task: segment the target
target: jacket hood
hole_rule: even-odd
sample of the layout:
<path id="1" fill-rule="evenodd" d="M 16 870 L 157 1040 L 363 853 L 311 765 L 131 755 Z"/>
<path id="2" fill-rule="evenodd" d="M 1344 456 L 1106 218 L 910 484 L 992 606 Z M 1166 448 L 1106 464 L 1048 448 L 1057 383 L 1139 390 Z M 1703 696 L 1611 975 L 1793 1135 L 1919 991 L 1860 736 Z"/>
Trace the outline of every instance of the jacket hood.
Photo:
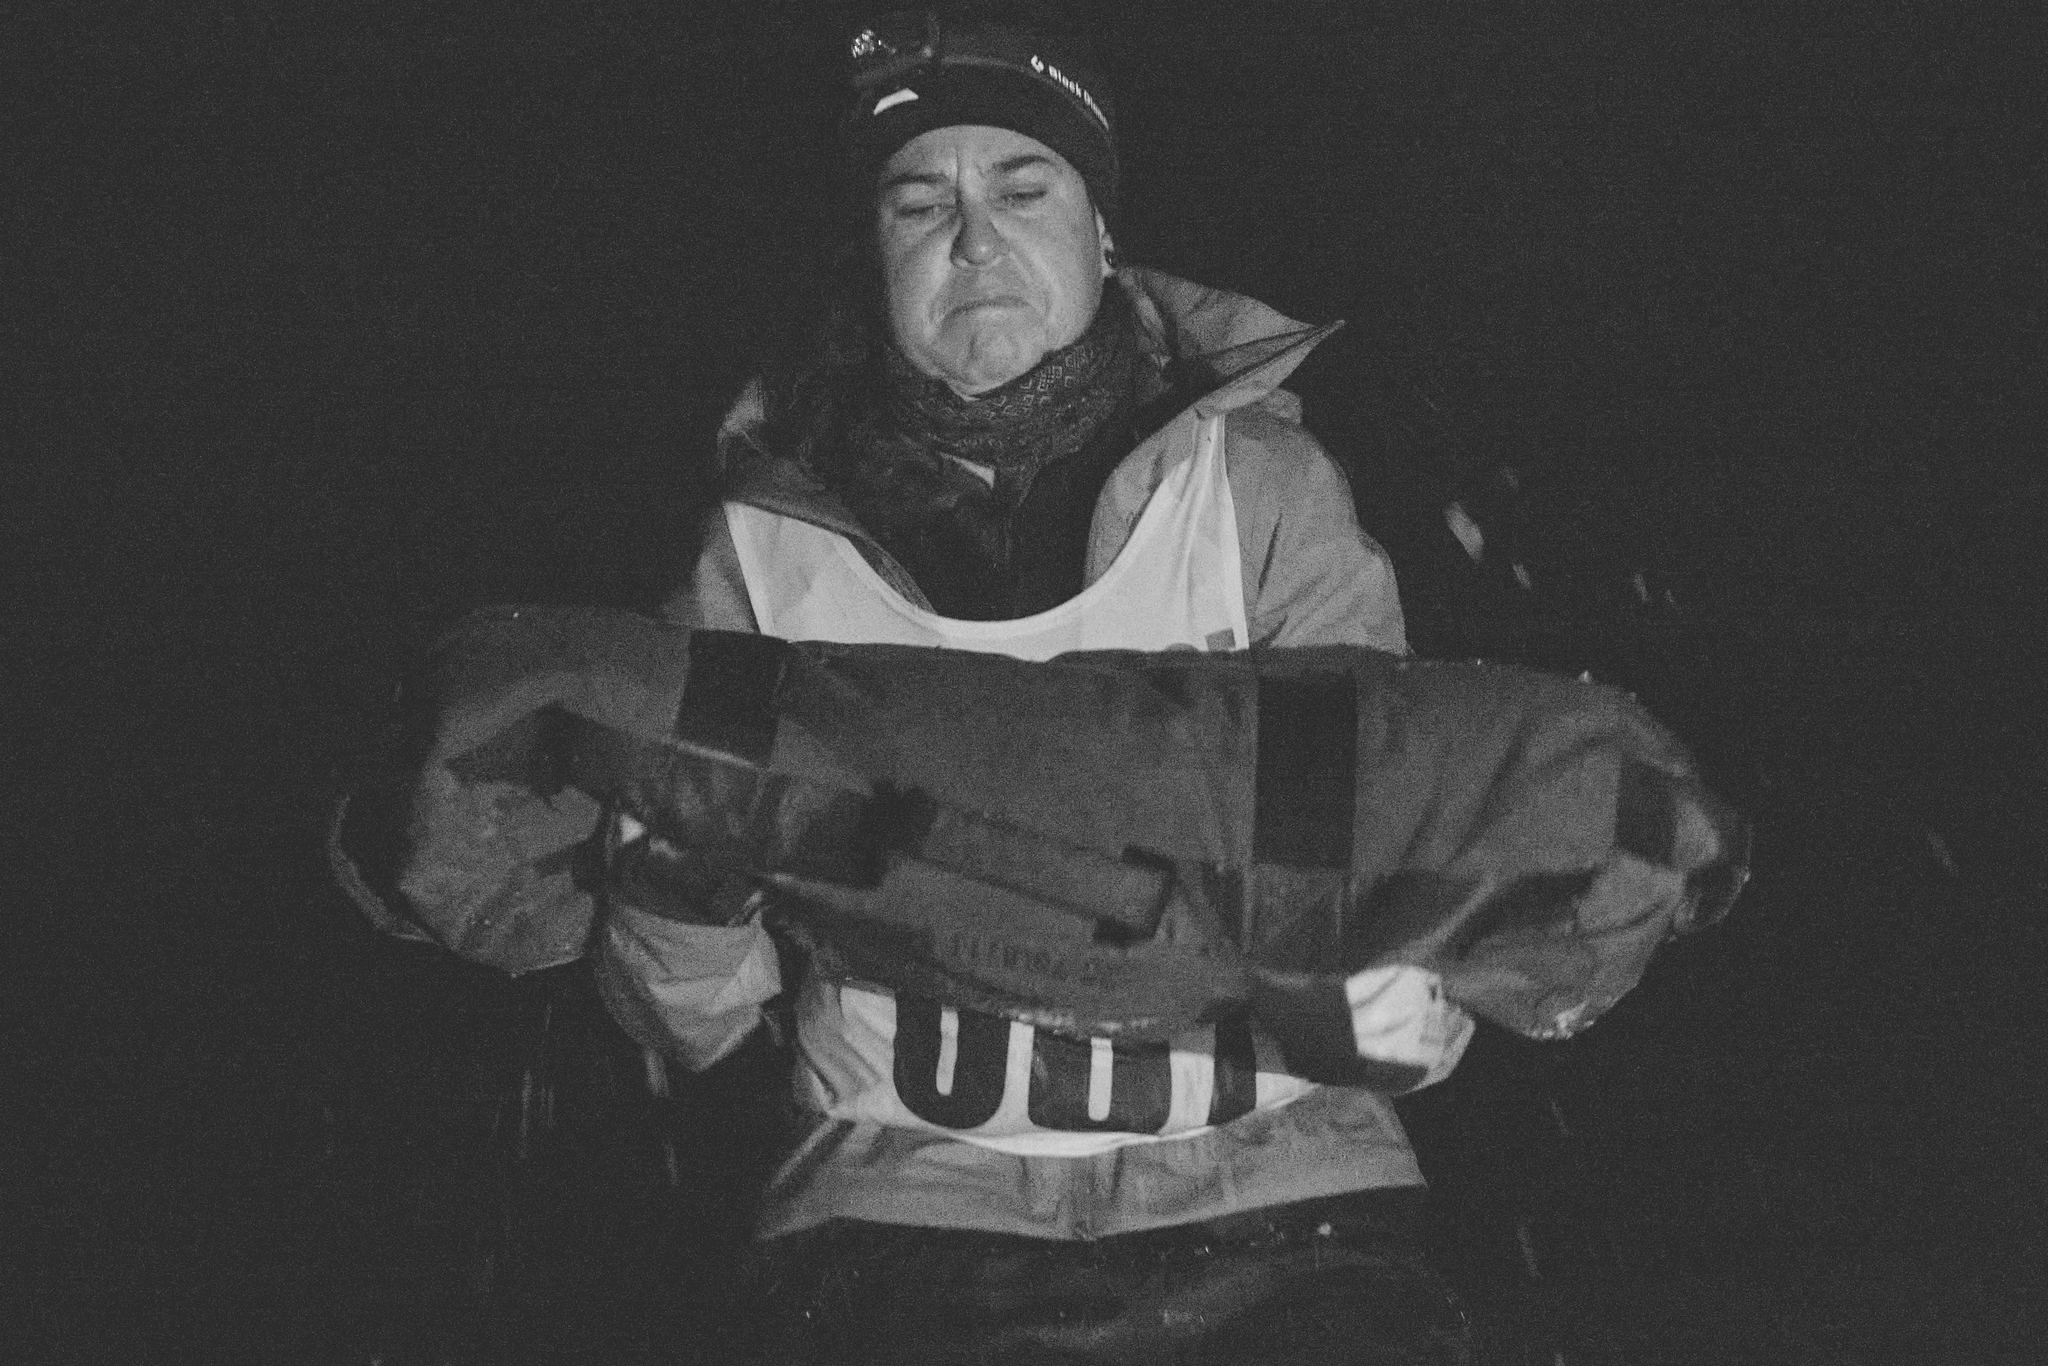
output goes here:
<path id="1" fill-rule="evenodd" d="M 1155 362 L 1177 361 L 1210 378 L 1209 386 L 1175 416 L 1207 417 L 1256 404 L 1291 423 L 1301 420 L 1299 398 L 1279 387 L 1316 345 L 1343 326 L 1342 321 L 1316 326 L 1301 323 L 1248 296 L 1200 285 L 1151 268 L 1125 267 L 1114 276 L 1132 302 L 1145 349 Z M 763 386 L 758 378 L 747 384 L 720 425 L 716 446 L 733 479 L 729 497 L 776 511 L 799 516 L 842 532 L 865 537 L 832 494 L 796 462 L 771 456 L 758 439 L 765 415 Z"/>

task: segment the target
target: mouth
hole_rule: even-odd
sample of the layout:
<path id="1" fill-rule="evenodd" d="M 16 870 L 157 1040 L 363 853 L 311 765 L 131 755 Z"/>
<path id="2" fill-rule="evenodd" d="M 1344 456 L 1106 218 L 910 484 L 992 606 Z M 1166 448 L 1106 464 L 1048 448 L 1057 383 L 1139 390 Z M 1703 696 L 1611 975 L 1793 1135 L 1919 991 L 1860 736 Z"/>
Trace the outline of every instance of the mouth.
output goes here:
<path id="1" fill-rule="evenodd" d="M 1026 301 L 1017 296 L 1004 294 L 968 299 L 954 305 L 949 311 L 953 316 L 964 316 L 978 311 L 987 310 L 1017 309 L 1026 307 Z"/>

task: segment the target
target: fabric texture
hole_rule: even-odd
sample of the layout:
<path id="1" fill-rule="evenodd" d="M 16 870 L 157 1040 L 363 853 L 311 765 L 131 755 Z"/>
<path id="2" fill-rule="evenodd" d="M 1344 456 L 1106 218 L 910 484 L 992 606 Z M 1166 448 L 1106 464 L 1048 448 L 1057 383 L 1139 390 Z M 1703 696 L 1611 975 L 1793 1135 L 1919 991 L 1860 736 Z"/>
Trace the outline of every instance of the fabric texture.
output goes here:
<path id="1" fill-rule="evenodd" d="M 839 1222 L 765 1248 L 749 1270 L 754 1290 L 770 1314 L 764 1360 L 851 1366 L 1029 1366 L 1033 1363 L 1177 1362 L 1192 1366 L 1462 1366 L 1471 1360 L 1466 1316 L 1423 1250 L 1421 1191 L 1410 1188 L 1307 1201 L 1075 1247 L 998 1234 Z"/>
<path id="2" fill-rule="evenodd" d="M 935 607 L 955 618 L 990 620 L 1029 615 L 1070 597 L 1080 590 L 1090 510 L 1113 465 L 1136 443 L 1133 413 L 1161 385 L 1140 354 L 1132 310 L 1121 288 L 1107 286 L 1096 317 L 1082 337 L 996 390 L 968 399 L 914 368 L 893 345 L 883 348 L 875 398 L 842 435 L 849 457 L 829 471 L 830 481 L 853 515 L 920 585 Z"/>
<path id="3" fill-rule="evenodd" d="M 872 193 L 880 167 L 898 149 L 925 132 L 942 127 L 973 125 L 1007 128 L 1037 140 L 1062 156 L 1085 180 L 1093 205 L 1114 222 L 1120 178 L 1111 95 L 1086 46 L 1074 40 L 991 25 L 979 25 L 949 33 L 942 31 L 934 59 L 881 82 L 863 81 L 840 131 L 849 197 L 864 204 Z"/>
<path id="4" fill-rule="evenodd" d="M 1130 401 L 1139 353 L 1131 310 L 1121 291 L 1110 287 L 1088 329 L 1074 342 L 1045 356 L 1029 370 L 997 388 L 972 397 L 959 396 L 946 382 L 918 371 L 894 345 L 884 348 L 885 389 L 877 410 L 876 440 L 900 440 L 928 459 L 951 458 L 991 467 L 999 483 L 1025 484 L 1041 467 L 1081 449 L 1115 410 Z"/>

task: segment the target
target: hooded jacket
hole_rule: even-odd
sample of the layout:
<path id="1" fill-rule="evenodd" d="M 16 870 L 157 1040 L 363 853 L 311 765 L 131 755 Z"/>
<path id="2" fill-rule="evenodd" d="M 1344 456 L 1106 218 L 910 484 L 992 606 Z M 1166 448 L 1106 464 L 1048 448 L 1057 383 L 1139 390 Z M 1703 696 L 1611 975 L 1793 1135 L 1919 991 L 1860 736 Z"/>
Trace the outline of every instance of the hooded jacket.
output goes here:
<path id="1" fill-rule="evenodd" d="M 1364 1089 L 1322 1086 L 1290 1103 L 1184 1137 L 1074 1157 L 1023 1156 L 912 1128 L 831 1120 L 819 1122 L 770 1186 L 758 1232 L 766 1238 L 838 1217 L 1060 1237 L 1092 1237 L 1214 1217 L 1250 1208 L 1422 1180 L 1388 1100 Z M 1392 565 L 1357 523 L 1350 488 L 1339 468 L 1300 424 L 1300 403 L 1278 386 L 1337 325 L 1307 328 L 1250 299 L 1142 269 L 1119 273 L 1153 360 L 1191 362 L 1215 377 L 1214 385 L 1143 440 L 1115 467 L 1096 502 L 1083 580 L 1093 584 L 1116 558 L 1162 479 L 1194 454 L 1201 425 L 1221 417 L 1229 484 L 1237 515 L 1245 617 L 1253 646 L 1351 645 L 1406 652 Z M 760 924 L 692 924 L 652 914 L 613 897 L 594 945 L 599 986 L 616 1019 L 642 1042 L 701 1068 L 724 1056 L 760 1023 L 763 1007 L 784 985 L 775 945 Z M 720 430 L 720 452 L 735 477 L 728 500 L 808 522 L 847 538 L 886 582 L 914 604 L 928 605 L 914 582 L 808 471 L 761 448 L 761 390 L 750 385 Z M 680 625 L 727 630 L 758 629 L 725 516 L 712 516 L 694 573 L 664 606 L 664 616 Z"/>

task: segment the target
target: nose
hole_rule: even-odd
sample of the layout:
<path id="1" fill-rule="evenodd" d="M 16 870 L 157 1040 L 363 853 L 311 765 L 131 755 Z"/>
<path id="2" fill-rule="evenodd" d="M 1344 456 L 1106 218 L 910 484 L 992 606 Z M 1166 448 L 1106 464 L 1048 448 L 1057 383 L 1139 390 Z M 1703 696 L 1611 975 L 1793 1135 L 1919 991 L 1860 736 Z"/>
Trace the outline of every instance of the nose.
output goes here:
<path id="1" fill-rule="evenodd" d="M 963 207 L 951 256 L 957 265 L 979 269 L 994 262 L 1004 249 L 1004 243 L 987 209 L 979 204 L 969 203 Z"/>

